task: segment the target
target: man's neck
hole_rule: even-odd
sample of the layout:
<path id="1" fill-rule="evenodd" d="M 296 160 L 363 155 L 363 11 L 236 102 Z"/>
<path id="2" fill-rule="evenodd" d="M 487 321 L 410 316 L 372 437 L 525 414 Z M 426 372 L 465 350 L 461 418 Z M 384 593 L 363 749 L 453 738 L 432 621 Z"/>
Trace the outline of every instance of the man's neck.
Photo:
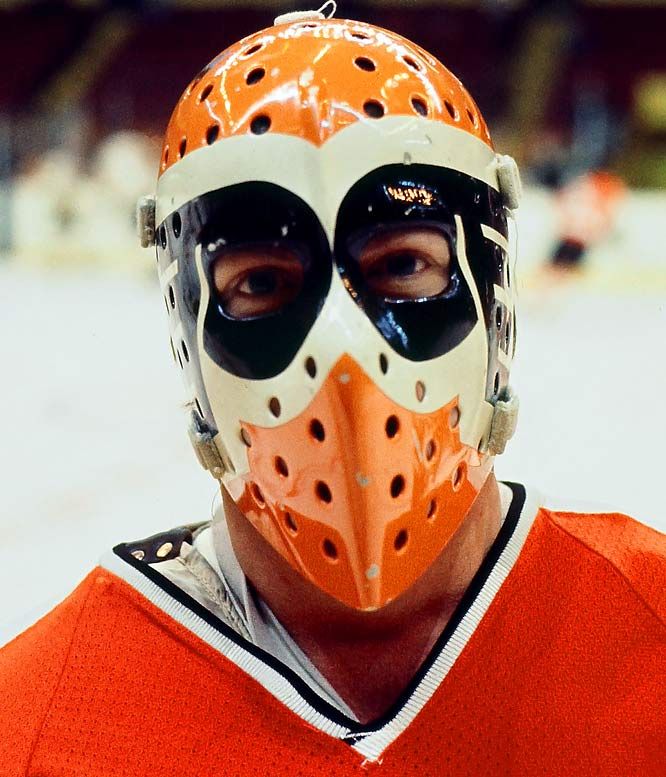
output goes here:
<path id="1" fill-rule="evenodd" d="M 223 491 L 225 512 L 235 553 L 245 574 L 255 589 L 312 662 L 363 722 L 379 717 L 394 703 L 407 686 L 442 632 L 496 537 L 501 525 L 502 511 L 497 483 L 492 473 L 457 532 L 425 574 L 400 597 L 379 610 L 372 612 L 356 611 L 329 597 L 298 574 L 255 530 Z"/>

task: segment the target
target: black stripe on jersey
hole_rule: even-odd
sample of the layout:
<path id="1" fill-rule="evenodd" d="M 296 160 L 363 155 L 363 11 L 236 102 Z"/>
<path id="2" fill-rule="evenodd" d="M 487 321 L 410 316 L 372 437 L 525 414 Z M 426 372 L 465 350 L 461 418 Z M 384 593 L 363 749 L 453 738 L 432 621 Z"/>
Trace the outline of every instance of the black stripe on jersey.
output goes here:
<path id="1" fill-rule="evenodd" d="M 350 733 L 343 740 L 352 745 L 382 728 L 400 713 L 405 704 L 413 695 L 480 592 L 513 534 L 526 499 L 525 487 L 520 484 L 504 482 L 513 491 L 513 498 L 504 522 L 494 542 L 442 633 L 412 680 L 397 700 L 385 714 L 365 725 L 348 717 L 322 698 L 298 675 L 273 656 L 242 637 L 224 622 L 148 564 L 133 557 L 130 551 L 133 544 L 122 543 L 113 548 L 115 554 L 196 615 L 222 634 L 281 675 L 315 710 L 333 722 L 348 729 Z"/>

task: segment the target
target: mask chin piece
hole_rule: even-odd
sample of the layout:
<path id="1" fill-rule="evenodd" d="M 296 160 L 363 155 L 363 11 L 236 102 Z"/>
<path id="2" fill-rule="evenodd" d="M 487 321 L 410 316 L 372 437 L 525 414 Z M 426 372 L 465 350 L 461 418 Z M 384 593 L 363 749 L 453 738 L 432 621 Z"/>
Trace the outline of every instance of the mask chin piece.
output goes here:
<path id="1" fill-rule="evenodd" d="M 497 455 L 503 453 L 508 442 L 515 432 L 519 407 L 519 398 L 508 385 L 500 393 L 494 405 L 493 414 L 489 436 L 485 452 L 491 455 Z"/>
<path id="2" fill-rule="evenodd" d="M 215 441 L 215 435 L 208 425 L 198 415 L 194 408 L 189 408 L 189 415 L 188 434 L 198 460 L 202 467 L 211 473 L 214 478 L 220 482 L 225 474 L 234 472 L 233 464 L 228 456 L 221 453 Z"/>

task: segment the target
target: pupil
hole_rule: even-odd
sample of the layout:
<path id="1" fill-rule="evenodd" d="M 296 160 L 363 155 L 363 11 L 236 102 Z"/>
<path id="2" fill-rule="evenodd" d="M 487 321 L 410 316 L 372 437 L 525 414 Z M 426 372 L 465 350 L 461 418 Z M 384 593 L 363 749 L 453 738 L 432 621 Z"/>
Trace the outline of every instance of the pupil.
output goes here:
<path id="1" fill-rule="evenodd" d="M 386 265 L 388 272 L 394 275 L 401 276 L 407 276 L 414 273 L 416 265 L 416 258 L 410 254 L 397 254 L 388 258 Z"/>
<path id="2" fill-rule="evenodd" d="M 265 295 L 275 292 L 277 285 L 277 274 L 272 270 L 266 269 L 253 272 L 248 278 L 248 285 L 252 294 Z"/>

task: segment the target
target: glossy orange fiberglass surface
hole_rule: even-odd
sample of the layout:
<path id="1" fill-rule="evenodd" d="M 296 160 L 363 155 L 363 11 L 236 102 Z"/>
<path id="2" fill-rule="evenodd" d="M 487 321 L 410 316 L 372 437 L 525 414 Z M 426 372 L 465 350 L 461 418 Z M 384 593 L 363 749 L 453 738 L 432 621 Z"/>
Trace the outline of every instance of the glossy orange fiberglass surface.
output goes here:
<path id="1" fill-rule="evenodd" d="M 324 591 L 355 609 L 379 608 L 407 589 L 434 561 L 466 515 L 490 470 L 491 460 L 459 442 L 459 408 L 455 399 L 435 412 L 420 414 L 405 409 L 386 397 L 350 356 L 340 358 L 309 406 L 299 416 L 273 429 L 244 424 L 251 472 L 242 489 L 230 489 L 232 493 L 242 492 L 237 504 L 249 520 L 290 564 Z"/>
<path id="2" fill-rule="evenodd" d="M 168 125 L 160 167 L 161 174 L 189 152 L 232 136 L 250 133 L 258 135 L 268 132 L 298 136 L 319 146 L 336 132 L 356 121 L 394 115 L 422 116 L 454 126 L 473 135 L 492 147 L 487 127 L 475 103 L 457 78 L 427 52 L 398 35 L 365 23 L 333 19 L 320 21 L 306 21 L 273 27 L 250 36 L 221 53 L 192 81 L 179 101 Z"/>

